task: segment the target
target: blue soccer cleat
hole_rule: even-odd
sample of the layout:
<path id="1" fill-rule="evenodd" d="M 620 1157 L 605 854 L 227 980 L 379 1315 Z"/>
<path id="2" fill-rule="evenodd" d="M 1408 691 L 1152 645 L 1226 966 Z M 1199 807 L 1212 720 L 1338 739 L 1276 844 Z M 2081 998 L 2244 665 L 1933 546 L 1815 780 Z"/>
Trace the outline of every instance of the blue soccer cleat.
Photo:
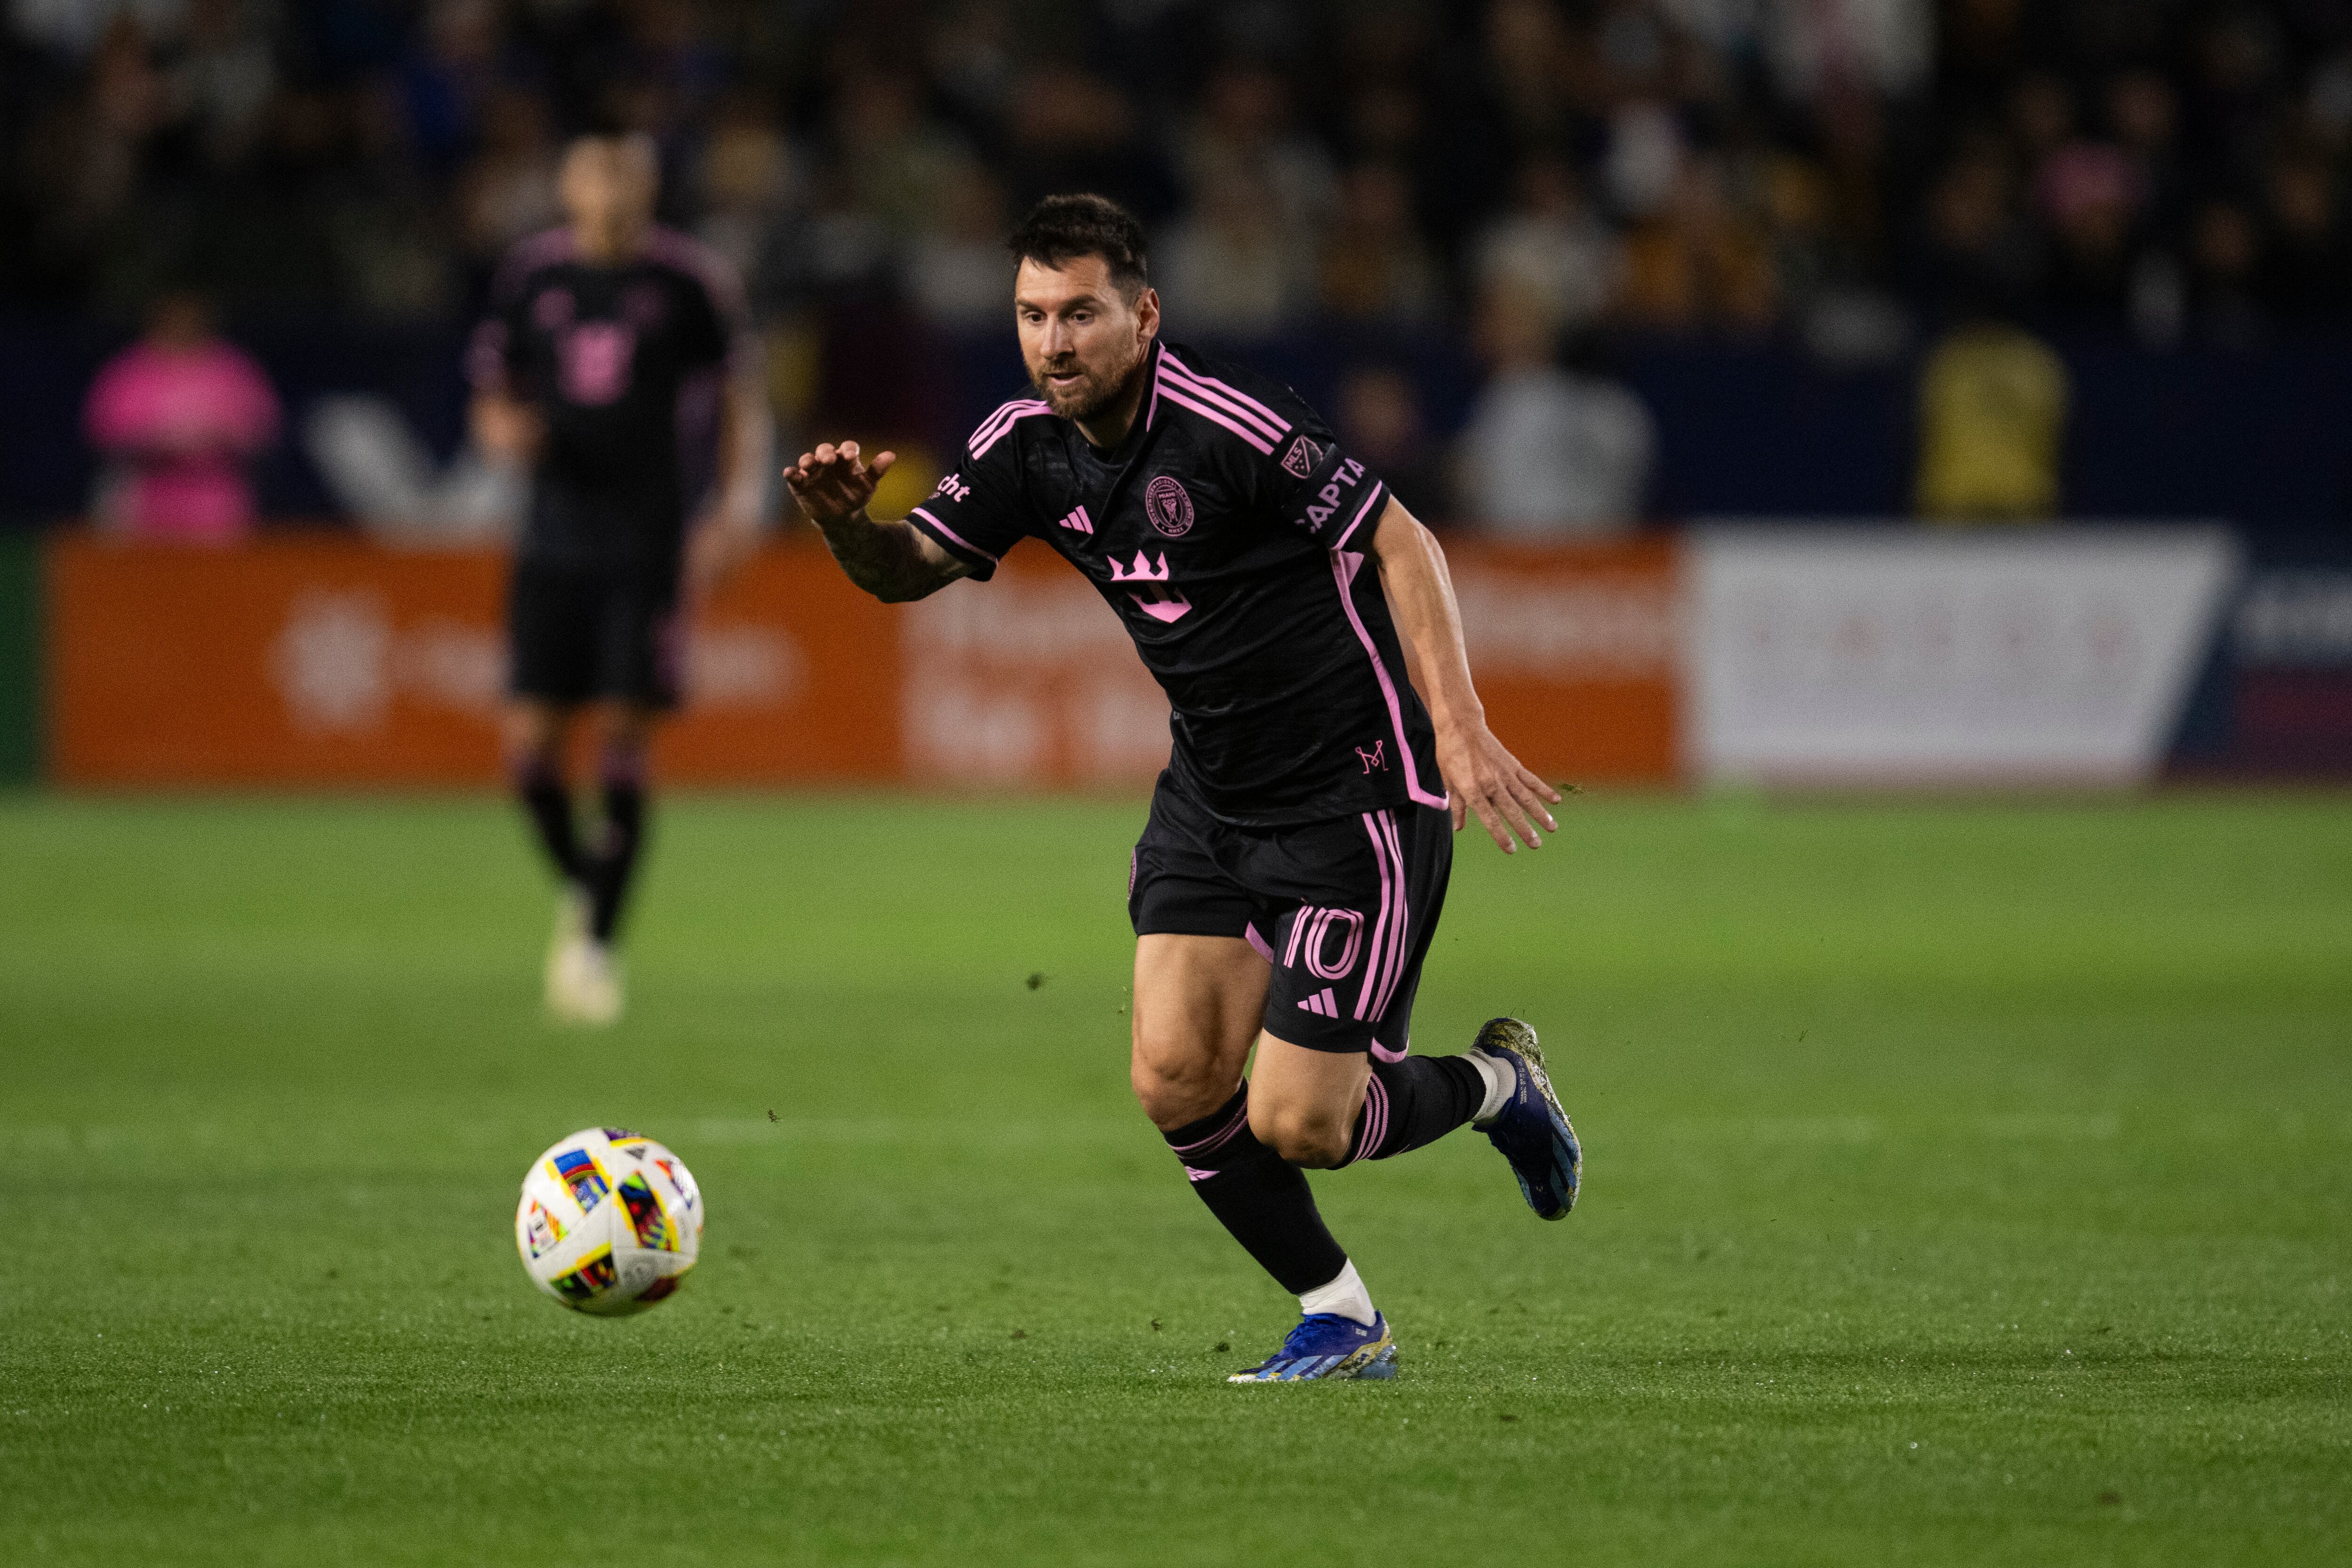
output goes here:
<path id="1" fill-rule="evenodd" d="M 1521 1020 L 1500 1016 L 1483 1025 L 1471 1048 L 1502 1063 L 1516 1074 L 1517 1085 L 1502 1110 L 1481 1129 L 1509 1163 L 1529 1207 L 1545 1221 L 1564 1218 L 1574 1206 L 1580 1184 L 1581 1152 L 1576 1134 L 1551 1086 L 1535 1031 Z"/>
<path id="2" fill-rule="evenodd" d="M 1395 1377 L 1397 1348 L 1383 1315 L 1377 1314 L 1370 1327 L 1339 1314 L 1319 1313 L 1306 1316 L 1286 1339 L 1279 1352 L 1258 1366 L 1229 1375 L 1228 1382 L 1237 1384 L 1326 1379 L 1386 1380 Z"/>

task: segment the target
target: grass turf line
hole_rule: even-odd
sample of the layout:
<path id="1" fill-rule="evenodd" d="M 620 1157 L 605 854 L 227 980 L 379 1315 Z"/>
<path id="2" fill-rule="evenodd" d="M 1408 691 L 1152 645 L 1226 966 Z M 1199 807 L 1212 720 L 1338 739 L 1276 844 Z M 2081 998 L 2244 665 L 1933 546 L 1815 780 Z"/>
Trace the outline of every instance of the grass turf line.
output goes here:
<path id="1" fill-rule="evenodd" d="M 1467 835 L 1417 1015 L 1419 1048 L 1451 1050 L 1497 1009 L 1538 1022 L 1590 1150 L 1589 1198 L 1565 1224 L 1538 1225 L 1475 1135 L 1317 1181 L 1324 1208 L 1400 1330 L 1404 1373 L 1393 1385 L 1228 1389 L 1217 1378 L 1273 1347 L 1291 1307 L 1215 1229 L 1126 1097 L 1123 880 L 1138 805 L 702 797 L 664 805 L 631 950 L 632 1015 L 605 1037 L 551 1030 L 534 1012 L 548 893 L 506 808 L 476 800 L 77 800 L 0 799 L 0 1143 L 14 1154 L 17 1258 L 0 1296 L 0 1529 L 12 1563 L 1458 1563 L 1468 1552 L 1596 1563 L 2328 1562 L 2352 1535 L 2352 814 L 2331 796 L 2012 805 L 1579 800 L 1550 846 L 1507 862 Z M 522 1165 L 561 1132 L 605 1121 L 655 1132 L 689 1159 L 711 1201 L 705 1262 L 672 1304 L 618 1324 L 570 1316 L 530 1290 L 508 1238 Z"/>

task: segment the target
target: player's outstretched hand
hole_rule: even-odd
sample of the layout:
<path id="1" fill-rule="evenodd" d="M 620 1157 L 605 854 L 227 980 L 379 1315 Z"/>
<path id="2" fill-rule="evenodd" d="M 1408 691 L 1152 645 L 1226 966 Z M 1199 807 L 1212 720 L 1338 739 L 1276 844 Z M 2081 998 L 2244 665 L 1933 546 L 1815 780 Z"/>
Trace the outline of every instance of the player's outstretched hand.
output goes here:
<path id="1" fill-rule="evenodd" d="M 878 480 L 896 462 L 896 454 L 887 450 L 877 455 L 869 465 L 863 460 L 858 443 L 848 441 L 838 444 L 822 444 L 783 471 L 791 493 L 814 521 L 820 525 L 858 514 L 870 502 Z"/>
<path id="2" fill-rule="evenodd" d="M 1557 823 L 1547 807 L 1561 801 L 1559 793 L 1517 760 L 1482 722 L 1450 732 L 1441 731 L 1436 742 L 1441 770 L 1450 792 L 1454 829 L 1461 831 L 1472 811 L 1504 853 L 1515 853 L 1520 839 L 1532 848 L 1541 847 L 1541 831 L 1557 831 Z"/>

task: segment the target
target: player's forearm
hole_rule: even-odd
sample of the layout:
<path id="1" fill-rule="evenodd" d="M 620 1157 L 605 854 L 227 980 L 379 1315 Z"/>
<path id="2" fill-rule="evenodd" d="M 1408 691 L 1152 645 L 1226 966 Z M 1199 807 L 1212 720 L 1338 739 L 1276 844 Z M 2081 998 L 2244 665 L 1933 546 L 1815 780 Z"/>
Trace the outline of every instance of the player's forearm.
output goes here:
<path id="1" fill-rule="evenodd" d="M 1399 502 L 1391 497 L 1373 538 L 1373 551 L 1378 561 L 1382 589 L 1407 655 L 1408 673 L 1441 731 L 1463 723 L 1484 724 L 1484 710 L 1472 682 L 1459 610 L 1443 552 L 1434 537 Z"/>
<path id="2" fill-rule="evenodd" d="M 952 579 L 928 557 L 920 532 L 906 521 L 876 521 L 862 510 L 844 516 L 814 518 L 833 556 L 854 584 L 886 603 L 908 602 L 926 596 Z"/>

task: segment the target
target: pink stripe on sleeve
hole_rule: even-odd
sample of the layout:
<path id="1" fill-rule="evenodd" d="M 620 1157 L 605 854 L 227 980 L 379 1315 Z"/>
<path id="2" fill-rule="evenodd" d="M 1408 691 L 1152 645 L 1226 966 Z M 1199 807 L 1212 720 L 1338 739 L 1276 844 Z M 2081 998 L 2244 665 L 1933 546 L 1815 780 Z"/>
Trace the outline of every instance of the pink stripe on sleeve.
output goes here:
<path id="1" fill-rule="evenodd" d="M 942 522 L 924 508 L 918 507 L 908 515 L 921 518 L 941 535 L 957 545 L 994 563 L 1000 563 L 1002 558 L 971 543 Z"/>
<path id="2" fill-rule="evenodd" d="M 1173 403 L 1195 412 L 1235 434 L 1262 454 L 1270 456 L 1274 450 L 1272 442 L 1251 428 L 1238 423 L 1235 419 L 1180 390 L 1178 386 L 1164 380 L 1158 384 L 1158 392 Z"/>
<path id="3" fill-rule="evenodd" d="M 1166 376 L 1172 384 L 1202 400 L 1226 411 L 1273 440 L 1279 440 L 1288 427 L 1270 416 L 1252 410 L 1262 405 L 1244 406 L 1244 402 L 1221 383 L 1212 383 L 1171 360 L 1165 368 Z"/>
<path id="4" fill-rule="evenodd" d="M 1225 383 L 1183 365 L 1181 362 L 1171 358 L 1163 368 L 1171 370 L 1182 383 L 1212 395 L 1268 428 L 1274 437 L 1287 433 L 1291 427 L 1288 423 L 1262 403 Z"/>
<path id="5" fill-rule="evenodd" d="M 1049 412 L 1047 405 L 1041 401 L 1024 400 L 1007 404 L 974 432 L 970 447 L 972 457 L 981 457 L 1014 426 L 1019 419 L 1032 415 Z"/>
<path id="6" fill-rule="evenodd" d="M 1357 529 L 1372 511 L 1375 502 L 1385 493 L 1385 485 L 1376 479 L 1370 491 L 1354 517 L 1329 548 L 1336 550 L 1342 548 Z"/>

